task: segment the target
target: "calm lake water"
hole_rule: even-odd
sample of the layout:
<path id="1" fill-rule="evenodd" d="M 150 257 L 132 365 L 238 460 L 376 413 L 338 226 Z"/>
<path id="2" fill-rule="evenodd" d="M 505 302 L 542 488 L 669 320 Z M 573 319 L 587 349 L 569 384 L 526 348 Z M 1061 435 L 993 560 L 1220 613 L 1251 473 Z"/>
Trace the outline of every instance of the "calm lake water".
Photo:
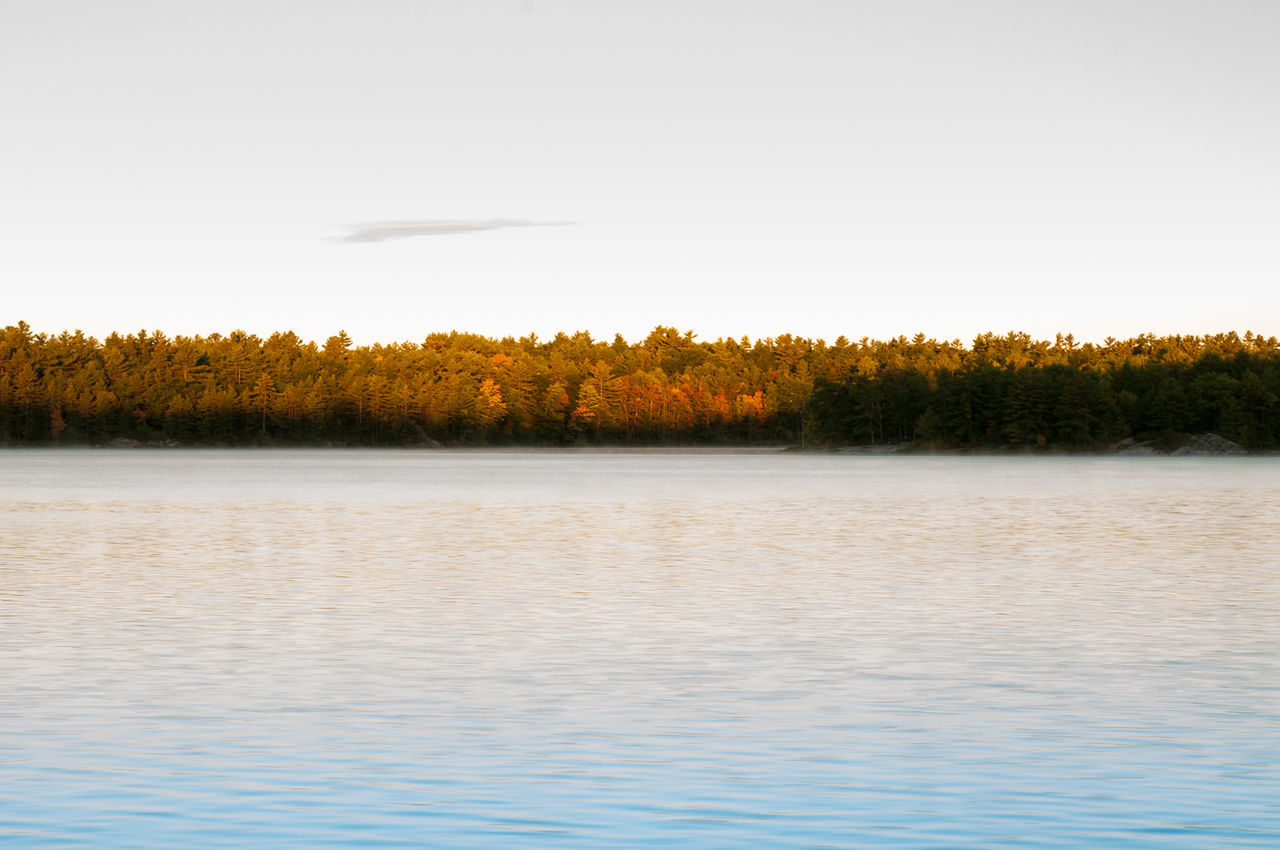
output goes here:
<path id="1" fill-rule="evenodd" d="M 239 846 L 756 847 L 1280 847 L 1280 459 L 936 457 L 364 451 L 0 451 L 0 841 L 20 846 L 168 847 Z"/>

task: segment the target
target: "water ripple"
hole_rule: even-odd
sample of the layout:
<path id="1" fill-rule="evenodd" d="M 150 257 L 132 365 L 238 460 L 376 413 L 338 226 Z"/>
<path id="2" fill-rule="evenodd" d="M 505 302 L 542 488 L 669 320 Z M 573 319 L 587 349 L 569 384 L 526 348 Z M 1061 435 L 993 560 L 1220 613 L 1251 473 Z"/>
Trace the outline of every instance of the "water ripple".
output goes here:
<path id="1" fill-rule="evenodd" d="M 1280 845 L 1280 465 L 1272 459 L 1048 459 L 350 452 L 0 452 L 0 835 L 23 846 L 499 846 L 1272 847 Z"/>

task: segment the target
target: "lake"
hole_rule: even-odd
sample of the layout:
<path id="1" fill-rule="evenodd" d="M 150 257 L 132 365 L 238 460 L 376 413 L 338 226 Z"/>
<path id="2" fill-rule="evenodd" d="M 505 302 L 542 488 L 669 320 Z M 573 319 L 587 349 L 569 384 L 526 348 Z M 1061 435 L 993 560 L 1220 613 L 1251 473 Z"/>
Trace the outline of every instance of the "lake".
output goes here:
<path id="1" fill-rule="evenodd" d="M 136 450 L 0 451 L 0 840 L 17 846 L 172 847 L 314 846 L 563 847 L 1280 847 L 1280 458 L 868 457 L 785 453 Z"/>

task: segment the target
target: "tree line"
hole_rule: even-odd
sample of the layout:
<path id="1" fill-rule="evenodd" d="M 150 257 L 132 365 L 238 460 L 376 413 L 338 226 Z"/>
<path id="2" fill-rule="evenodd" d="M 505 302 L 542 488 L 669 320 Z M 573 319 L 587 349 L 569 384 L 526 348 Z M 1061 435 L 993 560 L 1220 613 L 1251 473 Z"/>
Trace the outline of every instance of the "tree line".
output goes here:
<path id="1" fill-rule="evenodd" d="M 1014 446 L 1092 449 L 1133 435 L 1213 432 L 1253 449 L 1274 449 L 1280 436 L 1280 346 L 1275 337 L 1230 333 L 1207 336 L 1144 336 L 1095 344 L 1060 335 L 1053 341 L 1035 340 L 1024 333 L 984 334 L 969 344 L 925 338 L 815 340 L 787 335 L 764 339 L 698 341 L 695 334 L 660 325 L 641 342 L 595 340 L 586 332 L 498 339 L 458 332 L 428 334 L 423 341 L 355 346 L 343 331 L 318 344 L 284 331 L 264 338 L 242 331 L 170 338 L 159 331 L 113 334 L 101 341 L 77 332 L 37 333 L 21 321 L 0 331 L 0 444 L 99 444 L 122 438 L 199 445 L 296 444 L 382 445 L 436 443 L 455 445 L 612 443 L 831 444 L 907 443 L 942 448 Z"/>

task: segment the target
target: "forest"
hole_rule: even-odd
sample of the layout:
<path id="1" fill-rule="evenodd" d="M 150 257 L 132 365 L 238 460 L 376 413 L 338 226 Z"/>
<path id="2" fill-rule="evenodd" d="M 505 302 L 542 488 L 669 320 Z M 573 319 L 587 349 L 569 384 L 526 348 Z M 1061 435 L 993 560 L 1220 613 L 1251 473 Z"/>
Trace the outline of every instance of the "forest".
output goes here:
<path id="1" fill-rule="evenodd" d="M 980 335 L 969 344 L 924 338 L 818 340 L 790 336 L 699 341 L 694 332 L 659 326 L 640 342 L 596 340 L 586 333 L 496 339 L 461 332 L 433 333 L 416 342 L 355 346 L 344 331 L 318 344 L 283 331 L 264 339 L 243 331 L 171 338 L 159 331 L 113 334 L 100 341 L 81 332 L 37 333 L 20 321 L 0 331 L 0 445 L 96 445 L 126 442 L 161 445 L 527 445 L 531 446 L 680 444 L 841 446 L 894 444 L 930 449 L 1099 450 L 1125 438 L 1213 432 L 1252 450 L 1275 450 L 1280 439 L 1280 342 L 1254 333 L 1131 338 L 1079 343 L 1069 334 L 1047 342 L 1019 332 Z"/>

